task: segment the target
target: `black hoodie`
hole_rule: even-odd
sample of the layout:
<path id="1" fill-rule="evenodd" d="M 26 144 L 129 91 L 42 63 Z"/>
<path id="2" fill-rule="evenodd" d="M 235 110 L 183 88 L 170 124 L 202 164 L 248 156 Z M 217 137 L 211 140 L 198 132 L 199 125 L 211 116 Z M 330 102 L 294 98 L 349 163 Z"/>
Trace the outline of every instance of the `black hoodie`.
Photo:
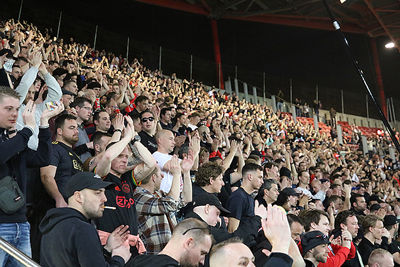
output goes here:
<path id="1" fill-rule="evenodd" d="M 42 233 L 40 262 L 41 266 L 58 267 L 94 266 L 99 267 L 107 266 L 111 267 L 124 266 L 125 263 L 122 257 L 116 256 L 112 257 L 110 264 L 105 261 L 99 237 L 95 228 L 80 212 L 72 208 L 55 208 L 48 211 L 46 215 L 43 219 L 39 227 Z"/>

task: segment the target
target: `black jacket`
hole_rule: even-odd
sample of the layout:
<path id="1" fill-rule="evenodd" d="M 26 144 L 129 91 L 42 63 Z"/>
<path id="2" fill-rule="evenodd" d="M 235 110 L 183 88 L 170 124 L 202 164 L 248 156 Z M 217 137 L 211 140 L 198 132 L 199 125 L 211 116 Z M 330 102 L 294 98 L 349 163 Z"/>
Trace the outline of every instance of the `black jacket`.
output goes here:
<path id="1" fill-rule="evenodd" d="M 41 266 L 58 267 L 69 267 L 73 266 L 90 267 L 96 266 L 97 267 L 122 267 L 125 263 L 122 257 L 116 256 L 112 257 L 110 264 L 105 261 L 102 248 L 99 237 L 96 230 L 84 216 L 78 211 L 72 208 L 56 208 L 48 211 L 40 224 L 39 228 L 43 235 L 41 242 L 41 249 L 40 262 Z"/>
<path id="2" fill-rule="evenodd" d="M 27 172 L 27 168 L 40 167 L 46 166 L 49 164 L 51 149 L 51 135 L 48 128 L 39 130 L 39 143 L 37 151 L 29 149 L 27 145 L 32 132 L 30 129 L 25 127 L 14 136 L 14 137 L 7 140 L 2 136 L 0 139 L 0 179 L 6 176 L 10 176 L 15 177 L 20 188 L 26 196 Z M 26 207 L 25 205 L 15 213 L 10 215 L 5 214 L 0 209 L 0 223 L 19 223 L 26 222 Z M 5 129 L 0 128 L 0 134 L 4 133 Z"/>
<path id="3" fill-rule="evenodd" d="M 233 237 L 240 237 L 243 241 L 243 243 L 250 247 L 254 246 L 256 243 L 255 238 L 257 237 L 258 231 L 261 227 L 261 219 L 258 215 L 253 217 L 246 217 L 246 219 L 240 221 L 238 229 L 234 233 L 229 233 L 226 228 L 222 227 L 218 228 L 219 227 L 210 227 L 211 233 L 215 239 L 216 243 L 219 243 Z M 203 221 L 202 218 L 195 213 L 191 212 L 187 214 L 186 218 L 195 218 Z"/>

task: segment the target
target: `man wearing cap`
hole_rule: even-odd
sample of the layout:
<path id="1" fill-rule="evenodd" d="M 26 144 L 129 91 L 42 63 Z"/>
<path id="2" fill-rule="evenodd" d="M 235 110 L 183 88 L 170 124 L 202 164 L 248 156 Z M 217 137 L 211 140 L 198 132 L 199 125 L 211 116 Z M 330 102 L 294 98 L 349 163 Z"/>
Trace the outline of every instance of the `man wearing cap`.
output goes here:
<path id="1" fill-rule="evenodd" d="M 75 94 L 70 91 L 66 90 L 67 89 L 62 89 L 62 96 L 61 100 L 64 105 L 65 109 L 67 109 L 71 106 L 70 105 L 74 100 Z"/>
<path id="2" fill-rule="evenodd" d="M 281 206 L 286 212 L 288 212 L 297 206 L 297 202 L 299 198 L 299 193 L 296 192 L 293 188 L 289 187 L 285 188 L 279 193 L 279 194 L 275 203 L 275 205 Z"/>
<path id="3" fill-rule="evenodd" d="M 329 250 L 328 246 L 329 242 L 328 238 L 320 231 L 312 231 L 305 234 L 301 239 L 302 254 L 304 258 L 307 267 L 316 267 L 319 263 L 323 263 L 327 262 Z"/>
<path id="4" fill-rule="evenodd" d="M 41 266 L 61 267 L 82 266 L 124 266 L 131 256 L 128 247 L 123 244 L 128 237 L 129 232 L 125 226 L 118 227 L 110 236 L 104 249 L 111 254 L 110 264 L 104 260 L 103 251 L 96 229 L 91 224 L 89 220 L 102 217 L 105 208 L 104 204 L 107 199 L 104 193 L 106 187 L 112 183 L 103 181 L 100 177 L 90 172 L 83 172 L 76 174 L 69 179 L 65 189 L 65 195 L 68 200 L 68 207 L 52 209 L 47 213 L 40 225 L 40 230 L 43 235 L 41 243 Z"/>
<path id="5" fill-rule="evenodd" d="M 266 218 L 266 210 L 263 206 L 255 208 L 255 216 L 241 223 L 236 231 L 232 233 L 229 233 L 226 228 L 216 224 L 220 221 L 220 212 L 227 215 L 231 214 L 228 210 L 224 208 L 218 198 L 213 194 L 207 193 L 203 193 L 194 198 L 193 203 L 193 212 L 189 213 L 186 217 L 199 219 L 205 222 L 210 226 L 211 232 L 217 244 L 218 243 L 236 236 L 241 238 L 246 245 L 254 245 L 255 239 L 257 236 L 258 231 L 261 227 L 261 218 Z"/>

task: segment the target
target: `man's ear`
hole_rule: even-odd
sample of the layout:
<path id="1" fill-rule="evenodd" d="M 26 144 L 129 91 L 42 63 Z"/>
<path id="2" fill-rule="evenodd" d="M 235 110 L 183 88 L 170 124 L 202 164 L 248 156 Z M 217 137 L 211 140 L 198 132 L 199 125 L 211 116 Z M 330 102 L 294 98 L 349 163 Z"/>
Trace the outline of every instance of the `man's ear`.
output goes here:
<path id="1" fill-rule="evenodd" d="M 56 131 L 57 135 L 62 135 L 62 131 L 64 131 L 60 128 L 57 128 Z"/>
<path id="2" fill-rule="evenodd" d="M 186 239 L 184 243 L 184 248 L 187 249 L 191 249 L 195 244 L 195 243 L 192 237 L 190 237 Z"/>

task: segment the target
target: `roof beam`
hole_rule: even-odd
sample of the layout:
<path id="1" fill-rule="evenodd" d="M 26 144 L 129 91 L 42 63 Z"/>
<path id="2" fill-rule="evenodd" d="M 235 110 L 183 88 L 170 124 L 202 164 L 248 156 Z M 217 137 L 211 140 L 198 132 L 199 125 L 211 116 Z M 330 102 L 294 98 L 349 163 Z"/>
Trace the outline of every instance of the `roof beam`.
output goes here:
<path id="1" fill-rule="evenodd" d="M 135 1 L 147 4 L 154 5 L 166 8 L 179 10 L 181 11 L 202 15 L 206 15 L 207 17 L 209 13 L 205 10 L 202 6 L 194 5 L 180 1 L 174 0 L 137 0 Z"/>
<path id="2" fill-rule="evenodd" d="M 398 51 L 400 52 L 400 48 L 397 43 L 394 37 L 383 21 L 374 9 L 374 8 L 370 2 L 369 0 L 364 0 L 365 3 L 377 20 L 384 30 L 391 40 L 395 45 Z"/>

